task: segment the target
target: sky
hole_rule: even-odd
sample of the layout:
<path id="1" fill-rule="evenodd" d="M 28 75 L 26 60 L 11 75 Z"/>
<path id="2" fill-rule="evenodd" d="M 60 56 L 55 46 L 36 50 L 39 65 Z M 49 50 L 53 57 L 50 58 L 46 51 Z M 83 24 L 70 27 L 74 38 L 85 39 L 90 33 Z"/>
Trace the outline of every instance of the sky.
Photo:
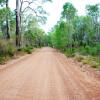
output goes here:
<path id="1" fill-rule="evenodd" d="M 53 26 L 57 23 L 57 20 L 58 22 L 61 16 L 61 13 L 64 3 L 69 2 L 71 2 L 78 11 L 78 13 L 77 11 L 78 15 L 81 15 L 79 16 L 87 14 L 84 12 L 86 12 L 85 9 L 85 7 L 87 4 L 91 4 L 92 5 L 98 3 L 100 3 L 100 0 L 51 0 L 54 2 L 50 3 L 48 2 L 43 5 L 44 9 L 49 13 L 48 19 L 46 23 L 46 24 L 41 26 L 45 31 L 46 33 L 50 31 Z M 10 0 L 9 6 L 10 4 L 11 9 L 15 9 L 15 0 Z"/>

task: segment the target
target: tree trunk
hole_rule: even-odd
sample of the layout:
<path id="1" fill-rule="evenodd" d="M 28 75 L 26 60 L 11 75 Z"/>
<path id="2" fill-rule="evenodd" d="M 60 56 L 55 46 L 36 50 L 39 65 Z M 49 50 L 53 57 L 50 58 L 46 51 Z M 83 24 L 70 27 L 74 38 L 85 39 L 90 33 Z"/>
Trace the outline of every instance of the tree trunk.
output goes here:
<path id="1" fill-rule="evenodd" d="M 19 47 L 21 46 L 21 40 L 20 27 L 20 8 L 19 10 L 20 6 L 19 8 L 20 4 L 19 6 L 19 0 L 16 0 L 16 46 Z"/>
<path id="2" fill-rule="evenodd" d="M 9 39 L 10 39 L 9 26 L 8 16 L 8 12 L 7 11 L 6 20 L 6 34 L 7 34 L 6 38 Z M 8 6 L 8 4 L 9 0 L 6 0 L 6 9 L 10 8 Z"/>

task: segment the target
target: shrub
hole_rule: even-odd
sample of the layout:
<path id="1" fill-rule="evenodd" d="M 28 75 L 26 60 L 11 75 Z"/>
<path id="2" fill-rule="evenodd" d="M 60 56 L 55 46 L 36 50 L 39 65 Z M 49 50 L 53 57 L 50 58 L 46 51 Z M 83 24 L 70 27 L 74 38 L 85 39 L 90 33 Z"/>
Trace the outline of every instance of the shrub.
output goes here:
<path id="1" fill-rule="evenodd" d="M 86 48 L 82 47 L 78 50 L 81 54 L 86 55 L 94 55 L 92 56 L 99 54 L 100 52 L 100 45 L 99 47 L 98 45 L 93 47 L 89 46 L 84 47 Z"/>
<path id="2" fill-rule="evenodd" d="M 7 50 L 6 53 L 7 54 L 10 56 L 14 56 L 14 55 L 16 51 L 15 47 L 10 43 L 8 43 L 6 49 Z"/>
<path id="3" fill-rule="evenodd" d="M 73 57 L 75 52 L 75 49 L 73 48 L 67 48 L 65 52 L 65 55 L 68 57 Z"/>
<path id="4" fill-rule="evenodd" d="M 82 59 L 83 64 L 89 64 L 90 65 L 91 60 L 89 56 L 85 56 L 83 60 Z"/>
<path id="5" fill-rule="evenodd" d="M 1 40 L 0 43 L 0 55 L 7 56 L 5 55 L 13 56 L 16 51 L 16 50 L 13 44 L 9 41 L 7 41 Z"/>
<path id="6" fill-rule="evenodd" d="M 0 57 L 0 64 L 4 64 L 5 61 L 5 57 L 1 56 Z"/>
<path id="7" fill-rule="evenodd" d="M 94 68 L 98 68 L 100 65 L 96 60 L 96 58 L 89 56 L 85 56 L 87 57 L 84 57 L 83 61 L 82 59 L 83 64 L 88 64 L 92 67 Z"/>
<path id="8" fill-rule="evenodd" d="M 28 46 L 23 48 L 22 47 L 22 51 L 27 52 L 25 53 L 31 54 L 33 49 L 33 47 Z"/>
<path id="9" fill-rule="evenodd" d="M 90 55 L 96 55 L 97 53 L 97 48 L 95 47 L 93 48 L 91 48 L 90 53 Z"/>
<path id="10" fill-rule="evenodd" d="M 100 44 L 97 44 L 96 46 L 97 50 L 97 54 L 100 54 Z"/>
<path id="11" fill-rule="evenodd" d="M 89 55 L 91 48 L 90 50 L 90 46 L 86 46 L 85 48 L 83 47 L 80 48 L 79 51 L 82 55 L 87 55 L 88 54 Z"/>

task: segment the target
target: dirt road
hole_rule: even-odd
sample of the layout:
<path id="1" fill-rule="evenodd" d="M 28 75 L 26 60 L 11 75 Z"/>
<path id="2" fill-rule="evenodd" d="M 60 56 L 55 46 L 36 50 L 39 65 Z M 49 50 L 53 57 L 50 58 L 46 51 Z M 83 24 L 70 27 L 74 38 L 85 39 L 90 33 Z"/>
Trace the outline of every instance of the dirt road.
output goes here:
<path id="1" fill-rule="evenodd" d="M 41 48 L 43 49 L 39 50 L 31 55 L 28 56 L 18 61 L 11 64 L 5 66 L 9 66 L 7 68 L 0 70 L 0 100 L 100 100 L 100 81 L 93 79 L 88 76 L 83 72 L 74 64 L 69 61 L 64 55 L 51 48 Z"/>

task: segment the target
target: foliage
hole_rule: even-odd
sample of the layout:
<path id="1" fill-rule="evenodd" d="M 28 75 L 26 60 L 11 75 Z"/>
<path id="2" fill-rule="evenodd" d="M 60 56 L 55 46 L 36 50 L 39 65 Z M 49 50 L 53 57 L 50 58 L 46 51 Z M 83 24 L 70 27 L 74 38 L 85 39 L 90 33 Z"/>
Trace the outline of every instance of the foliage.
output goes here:
<path id="1" fill-rule="evenodd" d="M 92 56 L 100 54 L 100 45 L 92 46 L 88 46 L 88 45 L 85 47 L 78 48 L 80 49 L 77 51 L 84 55 L 92 55 Z"/>
<path id="2" fill-rule="evenodd" d="M 93 17 L 98 16 L 100 12 L 99 7 L 100 4 L 97 4 L 93 5 L 88 5 L 86 6 L 87 12 L 87 14 Z"/>
<path id="3" fill-rule="evenodd" d="M 12 43 L 10 42 L 12 41 L 7 42 L 9 41 L 2 40 L 1 42 L 0 40 L 0 55 L 2 55 L 7 56 L 5 55 L 13 56 L 15 54 L 16 50 Z"/>
<path id="4" fill-rule="evenodd" d="M 77 10 L 76 12 L 76 8 L 70 3 L 68 2 L 64 4 L 63 8 L 62 17 L 68 19 L 66 20 L 70 20 L 74 18 L 76 14 Z"/>
<path id="5" fill-rule="evenodd" d="M 64 53 L 67 57 L 73 57 L 75 54 L 75 49 L 73 48 L 71 49 L 69 48 L 68 47 Z"/>
<path id="6" fill-rule="evenodd" d="M 75 56 L 75 58 L 79 61 L 83 61 L 85 63 L 89 64 L 93 67 L 97 67 L 99 65 L 96 63 L 100 62 L 100 60 L 93 60 L 92 58 L 91 62 L 89 57 L 89 59 L 85 59 L 84 55 L 87 56 L 89 55 L 100 59 L 100 25 L 99 21 L 100 17 L 100 11 L 99 4 L 93 5 L 88 5 L 86 6 L 87 14 L 86 16 L 77 16 L 76 12 L 77 12 L 76 8 L 73 5 L 73 4 L 67 2 L 67 3 L 64 4 L 62 13 L 61 14 L 62 16 L 60 20 L 54 27 L 49 35 L 50 37 L 50 42 L 52 46 L 61 50 L 62 51 L 69 57 Z M 77 51 L 80 54 L 76 56 Z"/>
<path id="7" fill-rule="evenodd" d="M 3 6 L 5 4 L 5 0 L 0 0 L 0 6 Z"/>
<path id="8" fill-rule="evenodd" d="M 22 51 L 27 52 L 25 53 L 31 54 L 33 49 L 33 47 L 29 46 L 22 48 Z"/>
<path id="9" fill-rule="evenodd" d="M 97 61 L 97 57 L 88 56 L 84 56 L 77 53 L 76 55 L 75 53 L 75 58 L 74 56 L 75 60 L 76 60 L 83 63 L 83 64 L 87 64 L 94 68 L 98 68 L 99 70 L 100 66 L 100 62 Z"/>
<path id="10" fill-rule="evenodd" d="M 11 41 L 0 40 L 0 64 L 5 64 L 3 63 L 11 57 L 14 56 L 14 55 L 16 51 L 16 49 Z"/>
<path id="11" fill-rule="evenodd" d="M 69 41 L 69 39 L 67 40 L 66 38 L 70 35 L 71 35 L 73 30 L 72 29 L 69 35 L 69 26 L 72 26 L 69 24 L 64 23 L 66 22 L 60 21 L 62 22 L 58 23 L 59 24 L 55 26 L 55 29 L 53 33 L 52 31 L 51 40 L 52 42 L 54 47 L 56 47 L 56 48 L 64 50 L 66 48 Z"/>

